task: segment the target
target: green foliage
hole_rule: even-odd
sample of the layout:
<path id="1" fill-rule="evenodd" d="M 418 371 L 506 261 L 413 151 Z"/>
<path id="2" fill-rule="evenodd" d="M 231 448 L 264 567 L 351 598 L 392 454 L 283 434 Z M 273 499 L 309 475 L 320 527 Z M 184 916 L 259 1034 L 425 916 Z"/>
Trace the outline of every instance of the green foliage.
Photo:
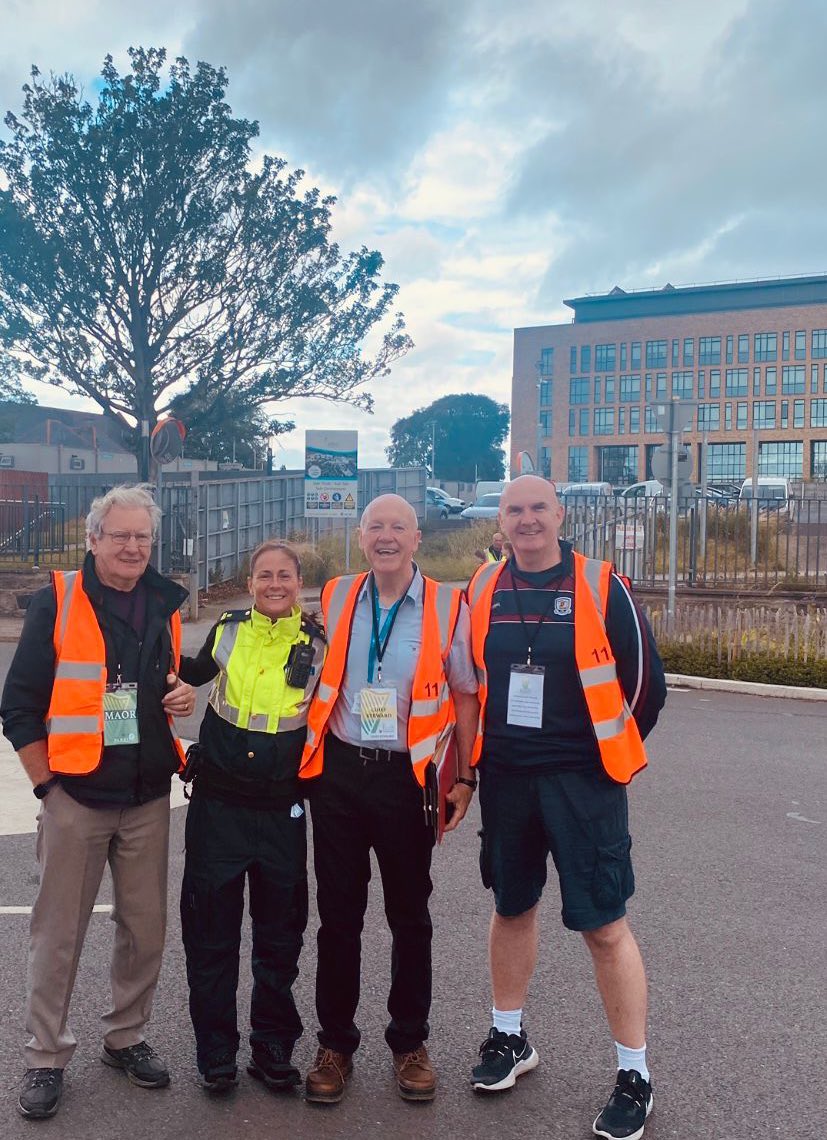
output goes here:
<path id="1" fill-rule="evenodd" d="M 172 399 L 170 413 L 185 424 L 187 431 L 184 447 L 186 456 L 223 462 L 238 461 L 249 467 L 263 458 L 266 441 L 275 435 L 290 431 L 296 425 L 291 421 L 279 421 L 267 416 L 260 406 L 242 391 L 237 393 L 234 389 L 211 396 L 207 385 L 197 384 L 184 393 Z"/>
<path id="2" fill-rule="evenodd" d="M 191 387 L 193 400 L 205 408 L 230 392 L 248 408 L 290 397 L 315 396 L 371 407 L 364 385 L 388 373 L 390 363 L 411 347 L 401 315 L 390 312 L 398 287 L 380 281 L 382 255 L 366 248 L 344 255 L 330 239 L 332 198 L 302 187 L 303 170 L 288 172 L 283 159 L 267 156 L 251 170 L 251 143 L 258 133 L 257 123 L 233 117 L 225 99 L 227 73 L 200 61 L 192 71 L 187 60 L 179 57 L 164 76 L 166 53 L 161 49 L 130 49 L 132 72 L 121 76 L 107 56 L 96 107 L 85 100 L 70 75 L 44 80 L 35 67 L 25 87 L 22 114 L 5 117 L 11 140 L 0 143 L 0 343 L 35 377 L 86 395 L 129 427 L 129 416 L 154 423 L 170 406 L 174 394 Z M 377 344 L 375 357 L 364 356 L 362 346 L 369 333 Z"/>
<path id="3" fill-rule="evenodd" d="M 391 429 L 391 445 L 385 450 L 392 467 L 425 466 L 430 470 L 434 443 L 434 466 L 441 479 L 473 482 L 477 479 L 503 479 L 505 470 L 505 456 L 501 446 L 508 434 L 510 417 L 507 405 L 498 403 L 485 396 L 460 394 L 446 396 L 396 422 Z"/>
<path id="4" fill-rule="evenodd" d="M 716 652 L 691 645 L 675 642 L 661 642 L 658 646 L 666 671 L 691 676 L 699 676 L 750 681 L 772 684 L 827 688 L 827 661 L 820 659 L 807 661 L 768 654 L 756 654 L 746 655 L 729 662 L 724 658 L 719 663 Z"/>

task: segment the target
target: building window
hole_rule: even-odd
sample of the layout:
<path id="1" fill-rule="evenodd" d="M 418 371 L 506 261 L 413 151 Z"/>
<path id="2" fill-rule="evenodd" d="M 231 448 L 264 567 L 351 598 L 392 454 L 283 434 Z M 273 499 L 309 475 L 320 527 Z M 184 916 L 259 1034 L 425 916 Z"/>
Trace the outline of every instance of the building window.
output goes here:
<path id="1" fill-rule="evenodd" d="M 776 405 L 775 401 L 756 401 L 753 405 L 753 429 L 774 429 L 776 422 Z"/>
<path id="2" fill-rule="evenodd" d="M 551 452 L 549 447 L 543 446 L 540 451 L 540 472 L 544 477 L 549 478 L 551 477 Z"/>
<path id="3" fill-rule="evenodd" d="M 721 363 L 721 337 L 701 337 L 699 340 L 699 357 L 698 361 L 699 365 L 713 365 Z"/>
<path id="4" fill-rule="evenodd" d="M 725 418 L 725 430 L 730 431 L 732 428 L 732 405 L 730 402 L 726 402 L 724 406 Z"/>
<path id="5" fill-rule="evenodd" d="M 589 408 L 581 408 L 579 411 L 579 435 L 584 438 L 590 434 L 590 412 Z"/>
<path id="6" fill-rule="evenodd" d="M 766 369 L 765 384 L 765 395 L 770 396 L 775 396 L 777 393 L 777 369 L 773 367 Z"/>
<path id="7" fill-rule="evenodd" d="M 804 394 L 806 390 L 805 370 L 804 366 L 784 366 L 782 369 L 782 394 L 789 395 Z"/>
<path id="8" fill-rule="evenodd" d="M 733 336 L 731 335 L 726 337 L 726 363 L 730 365 L 733 361 Z"/>
<path id="9" fill-rule="evenodd" d="M 550 405 L 552 402 L 552 384 L 550 380 L 540 381 L 539 394 L 540 405 Z"/>
<path id="10" fill-rule="evenodd" d="M 666 373 L 656 373 L 656 398 L 661 399 L 665 399 L 667 394 L 667 377 Z"/>
<path id="11" fill-rule="evenodd" d="M 812 331 L 811 352 L 812 359 L 820 359 L 827 358 L 827 329 L 818 329 Z"/>
<path id="12" fill-rule="evenodd" d="M 606 403 L 613 403 L 615 400 L 615 392 L 616 384 L 614 376 L 606 376 L 604 380 L 604 398 Z"/>
<path id="13" fill-rule="evenodd" d="M 795 345 L 794 356 L 795 360 L 802 360 L 806 359 L 806 331 L 802 330 L 798 330 L 795 334 Z"/>
<path id="14" fill-rule="evenodd" d="M 748 334 L 741 334 L 738 338 L 738 363 L 749 363 L 749 338 Z"/>
<path id="15" fill-rule="evenodd" d="M 621 375 L 619 385 L 619 398 L 621 402 L 629 403 L 632 402 L 639 402 L 641 394 L 641 379 L 639 374 L 635 375 Z"/>
<path id="16" fill-rule="evenodd" d="M 790 334 L 788 330 L 782 334 L 782 361 L 788 361 L 790 357 Z"/>
<path id="17" fill-rule="evenodd" d="M 629 408 L 629 430 L 630 434 L 638 434 L 640 430 L 640 406 L 633 406 Z"/>
<path id="18" fill-rule="evenodd" d="M 827 481 L 827 440 L 812 441 L 810 471 L 812 479 L 823 481 Z"/>
<path id="19" fill-rule="evenodd" d="M 698 398 L 701 400 L 705 398 L 705 370 L 699 370 L 698 375 Z"/>
<path id="20" fill-rule="evenodd" d="M 576 434 L 577 422 L 577 411 L 574 409 L 570 409 L 569 413 L 568 432 L 569 436 L 573 438 Z"/>
<path id="21" fill-rule="evenodd" d="M 744 402 L 738 402 L 736 409 L 736 430 L 746 430 L 748 425 L 748 405 Z"/>
<path id="22" fill-rule="evenodd" d="M 726 369 L 726 390 L 725 394 L 730 397 L 746 396 L 748 393 L 748 369 Z"/>
<path id="23" fill-rule="evenodd" d="M 602 447 L 598 449 L 600 479 L 610 483 L 615 486 L 629 485 L 637 481 L 638 463 L 638 445 L 618 446 Z"/>
<path id="24" fill-rule="evenodd" d="M 552 346 L 541 349 L 539 369 L 542 377 L 551 377 L 553 374 L 553 369 L 554 349 Z"/>
<path id="25" fill-rule="evenodd" d="M 710 399 L 716 399 L 720 397 L 720 370 L 710 370 L 709 395 Z"/>
<path id="26" fill-rule="evenodd" d="M 624 341 L 620 346 L 620 365 L 619 365 L 621 372 L 627 368 L 627 345 Z"/>
<path id="27" fill-rule="evenodd" d="M 588 448 L 585 446 L 570 446 L 568 450 L 568 480 L 574 482 L 583 482 L 588 480 Z"/>
<path id="28" fill-rule="evenodd" d="M 598 405 L 601 401 L 601 380 L 598 376 L 594 380 L 594 398 L 593 402 Z"/>
<path id="29" fill-rule="evenodd" d="M 655 409 L 649 405 L 645 405 L 645 412 L 644 431 L 647 433 L 659 433 L 660 427 Z"/>
<path id="30" fill-rule="evenodd" d="M 793 428 L 803 429 L 805 425 L 805 400 L 795 400 L 793 403 Z"/>
<path id="31" fill-rule="evenodd" d="M 777 333 L 763 333 L 754 335 L 754 359 L 756 363 L 776 362 L 777 358 Z"/>
<path id="32" fill-rule="evenodd" d="M 686 368 L 694 368 L 694 338 L 684 338 L 683 345 L 683 366 Z"/>
<path id="33" fill-rule="evenodd" d="M 679 366 L 680 341 L 676 339 L 672 339 L 672 348 L 671 352 L 672 356 L 672 368 L 678 368 Z"/>
<path id="34" fill-rule="evenodd" d="M 788 415 L 789 403 L 786 399 L 781 401 L 780 416 L 780 427 L 785 430 L 788 426 L 788 422 L 789 414 Z"/>
<path id="35" fill-rule="evenodd" d="M 580 369 L 581 373 L 589 373 L 591 370 L 591 345 L 582 345 L 580 351 Z"/>
<path id="36" fill-rule="evenodd" d="M 810 407 L 810 426 L 814 428 L 817 427 L 827 427 L 827 399 L 811 400 Z"/>
<path id="37" fill-rule="evenodd" d="M 667 361 L 667 341 L 665 340 L 652 340 L 646 342 L 646 367 L 652 369 L 665 368 Z M 635 367 L 634 360 L 631 367 Z"/>
<path id="38" fill-rule="evenodd" d="M 594 371 L 614 371 L 616 367 L 616 344 L 599 344 L 595 346 L 595 352 Z"/>
<path id="39" fill-rule="evenodd" d="M 685 399 L 692 399 L 694 392 L 694 373 L 691 371 L 672 372 L 672 396 L 676 398 Z"/>
<path id="40" fill-rule="evenodd" d="M 614 434 L 615 424 L 615 415 L 614 408 L 596 408 L 594 411 L 594 435 L 610 435 Z"/>
<path id="41" fill-rule="evenodd" d="M 799 441 L 759 442 L 758 475 L 777 476 L 800 478 L 803 472 L 803 443 Z"/>
<path id="42" fill-rule="evenodd" d="M 640 369 L 641 365 L 641 342 L 631 342 L 631 356 L 630 367 L 633 369 Z"/>
<path id="43" fill-rule="evenodd" d="M 576 373 L 577 369 L 577 346 L 571 346 L 570 351 L 570 373 Z"/>
<path id="44" fill-rule="evenodd" d="M 570 380 L 570 388 L 569 403 L 573 405 L 589 403 L 590 397 L 590 380 L 586 377 L 574 378 Z"/>
<path id="45" fill-rule="evenodd" d="M 539 419 L 539 424 L 541 432 L 544 437 L 549 437 L 552 433 L 552 416 L 553 414 L 551 410 L 545 410 L 540 412 Z"/>
<path id="46" fill-rule="evenodd" d="M 810 383 L 810 393 L 814 395 L 818 393 L 818 386 L 819 366 L 816 364 L 811 364 Z"/>
<path id="47" fill-rule="evenodd" d="M 702 403 L 698 405 L 698 413 L 697 422 L 699 431 L 716 431 L 720 429 L 720 405 L 716 403 L 714 404 L 704 404 Z"/>
<path id="48" fill-rule="evenodd" d="M 618 435 L 626 435 L 626 408 L 621 406 L 618 410 Z"/>
<path id="49" fill-rule="evenodd" d="M 645 379 L 645 390 L 646 400 L 651 399 L 652 395 L 652 378 L 651 374 L 646 374 Z M 827 370 L 825 373 L 825 381 L 827 384 Z"/>
<path id="50" fill-rule="evenodd" d="M 757 398 L 761 393 L 761 368 L 753 368 L 753 386 L 752 395 Z"/>
<path id="51" fill-rule="evenodd" d="M 726 479 L 731 480 L 741 480 L 745 479 L 746 459 L 746 443 L 735 443 L 717 444 L 713 443 L 708 446 L 707 463 L 707 476 L 710 481 Z"/>

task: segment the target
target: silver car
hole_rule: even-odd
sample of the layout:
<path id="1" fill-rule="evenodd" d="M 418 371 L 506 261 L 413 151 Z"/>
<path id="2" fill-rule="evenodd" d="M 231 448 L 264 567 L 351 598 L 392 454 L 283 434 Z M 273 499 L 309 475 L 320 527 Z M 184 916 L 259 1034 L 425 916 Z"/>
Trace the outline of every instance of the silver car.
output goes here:
<path id="1" fill-rule="evenodd" d="M 484 495 L 476 502 L 472 505 L 465 508 L 461 513 L 461 517 L 465 519 L 485 519 L 496 518 L 499 512 L 501 493 L 490 493 Z"/>

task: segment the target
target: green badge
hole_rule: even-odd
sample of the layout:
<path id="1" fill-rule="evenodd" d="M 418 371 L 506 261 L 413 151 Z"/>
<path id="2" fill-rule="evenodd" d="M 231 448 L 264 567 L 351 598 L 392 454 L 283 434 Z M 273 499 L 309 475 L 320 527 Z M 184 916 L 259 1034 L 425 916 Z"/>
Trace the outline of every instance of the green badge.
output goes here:
<path id="1" fill-rule="evenodd" d="M 137 683 L 107 685 L 104 697 L 104 746 L 139 744 L 139 733 L 137 715 Z"/>

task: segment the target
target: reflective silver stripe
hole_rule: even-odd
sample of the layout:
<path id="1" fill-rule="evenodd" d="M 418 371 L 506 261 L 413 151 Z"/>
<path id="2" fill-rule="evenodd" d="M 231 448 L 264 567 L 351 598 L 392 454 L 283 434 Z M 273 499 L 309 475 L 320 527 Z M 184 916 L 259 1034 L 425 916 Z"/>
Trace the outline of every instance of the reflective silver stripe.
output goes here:
<path id="1" fill-rule="evenodd" d="M 268 728 L 269 718 L 267 714 L 251 714 L 248 719 L 247 725 L 247 729 L 253 731 L 266 732 Z"/>
<path id="2" fill-rule="evenodd" d="M 282 732 L 291 731 L 297 728 L 303 727 L 306 723 L 306 707 L 303 711 L 291 717 L 280 718 L 278 725 L 277 732 Z"/>
<path id="3" fill-rule="evenodd" d="M 604 741 L 618 736 L 623 733 L 628 716 L 624 710 L 619 716 L 606 720 L 595 723 L 594 728 L 595 734 L 598 741 Z"/>
<path id="4" fill-rule="evenodd" d="M 473 605 L 489 580 L 492 575 L 499 573 L 500 567 L 500 563 L 488 563 L 481 568 L 477 573 L 473 581 L 469 595 L 469 602 Z"/>
<path id="5" fill-rule="evenodd" d="M 342 615 L 351 587 L 356 579 L 357 575 L 348 575 L 337 579 L 330 596 L 325 614 L 325 624 L 328 631 L 328 637 L 332 636 L 332 631 L 338 623 Z"/>
<path id="6" fill-rule="evenodd" d="M 105 667 L 99 663 L 80 662 L 60 660 L 57 665 L 55 672 L 55 679 L 84 680 L 91 680 L 96 681 L 101 679 Z"/>
<path id="7" fill-rule="evenodd" d="M 440 638 L 441 656 L 445 657 L 450 647 L 450 642 L 453 632 L 451 620 L 454 596 L 457 592 L 456 588 L 438 584 L 436 592 L 436 606 Z"/>
<path id="8" fill-rule="evenodd" d="M 323 681 L 321 681 L 318 687 L 318 694 L 319 698 L 322 702 L 327 703 L 336 695 L 338 690 Z"/>
<path id="9" fill-rule="evenodd" d="M 217 642 L 213 650 L 213 658 L 222 670 L 228 669 L 229 660 L 237 641 L 240 623 L 226 623 L 221 626 Z"/>
<path id="10" fill-rule="evenodd" d="M 590 687 L 618 680 L 617 679 L 616 665 L 613 663 L 590 667 L 581 671 L 580 676 L 582 684 L 584 688 Z"/>
<path id="11" fill-rule="evenodd" d="M 315 745 L 317 738 L 318 734 L 312 727 L 308 725 L 307 737 L 306 744 L 311 747 Z"/>
<path id="12" fill-rule="evenodd" d="M 437 741 L 438 737 L 434 734 L 415 744 L 412 748 L 410 753 L 412 763 L 416 763 L 433 755 L 436 750 Z"/>
<path id="13" fill-rule="evenodd" d="M 439 712 L 442 702 L 438 699 L 424 699 L 420 700 L 411 700 L 410 712 L 412 716 L 419 716 L 434 715 Z"/>
<path id="14" fill-rule="evenodd" d="M 59 640 L 62 645 L 65 634 L 68 621 L 68 615 L 73 594 L 79 571 L 63 572 L 64 590 L 64 596 L 61 614 L 61 621 L 59 633 Z"/>
<path id="15" fill-rule="evenodd" d="M 478 684 L 483 685 L 487 683 L 487 671 L 484 666 L 475 665 L 475 671 Z"/>
<path id="16" fill-rule="evenodd" d="M 584 576 L 602 626 L 605 631 L 605 616 L 603 609 L 600 591 L 601 574 L 603 563 L 599 560 L 588 558 L 584 560 Z"/>
<path id="17" fill-rule="evenodd" d="M 51 735 L 82 734 L 99 734 L 102 730 L 102 720 L 93 716 L 56 716 L 51 718 L 46 722 L 47 732 Z"/>

